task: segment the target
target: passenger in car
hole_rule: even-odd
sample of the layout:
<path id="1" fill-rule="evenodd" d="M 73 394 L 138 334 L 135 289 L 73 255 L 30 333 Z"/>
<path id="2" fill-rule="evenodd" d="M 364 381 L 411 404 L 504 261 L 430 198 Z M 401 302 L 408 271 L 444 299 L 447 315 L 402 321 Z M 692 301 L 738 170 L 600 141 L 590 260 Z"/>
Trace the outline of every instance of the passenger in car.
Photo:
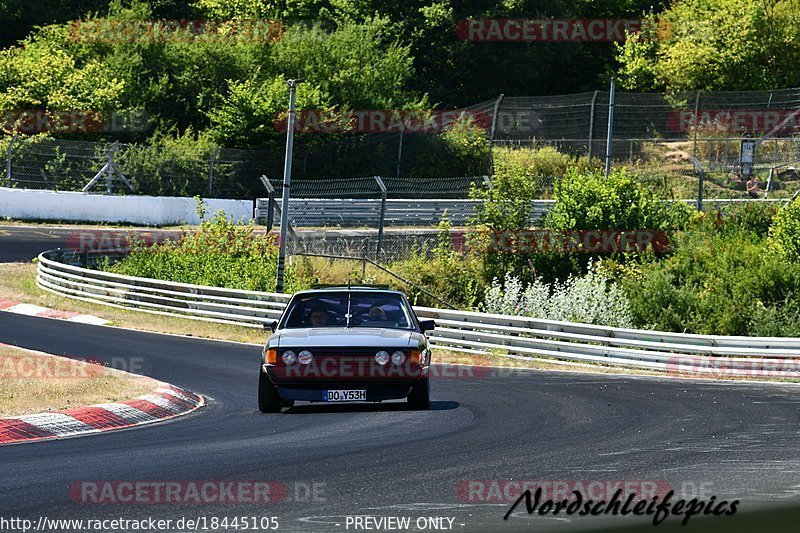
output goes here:
<path id="1" fill-rule="evenodd" d="M 387 321 L 388 317 L 383 309 L 377 306 L 373 306 L 369 312 L 368 321 Z"/>

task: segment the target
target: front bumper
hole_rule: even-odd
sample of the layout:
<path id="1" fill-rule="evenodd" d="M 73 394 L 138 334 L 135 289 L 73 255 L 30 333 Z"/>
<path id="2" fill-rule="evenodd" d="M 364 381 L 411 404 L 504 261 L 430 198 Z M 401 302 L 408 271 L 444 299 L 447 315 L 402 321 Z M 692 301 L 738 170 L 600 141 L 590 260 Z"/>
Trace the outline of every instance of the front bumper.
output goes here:
<path id="1" fill-rule="evenodd" d="M 410 376 L 395 377 L 351 378 L 290 377 L 286 375 L 285 368 L 268 365 L 264 365 L 264 369 L 271 382 L 276 386 L 281 397 L 286 400 L 293 400 L 317 402 L 323 402 L 324 395 L 326 390 L 366 390 L 366 402 L 375 402 L 396 399 L 403 399 L 408 396 L 415 385 L 429 376 L 429 366 L 421 367 Z"/>

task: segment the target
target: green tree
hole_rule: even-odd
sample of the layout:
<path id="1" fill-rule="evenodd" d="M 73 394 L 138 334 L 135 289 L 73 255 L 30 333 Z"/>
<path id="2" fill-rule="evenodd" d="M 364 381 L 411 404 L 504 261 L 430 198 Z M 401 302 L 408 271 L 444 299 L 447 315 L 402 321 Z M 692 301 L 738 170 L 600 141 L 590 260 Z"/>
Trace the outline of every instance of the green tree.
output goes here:
<path id="1" fill-rule="evenodd" d="M 618 47 L 618 59 L 621 64 L 622 83 L 626 88 L 638 90 L 665 90 L 671 92 L 702 89 L 713 90 L 744 90 L 794 86 L 800 85 L 800 1 L 790 0 L 677 0 L 665 11 L 657 15 L 652 13 L 646 18 L 645 31 Z"/>

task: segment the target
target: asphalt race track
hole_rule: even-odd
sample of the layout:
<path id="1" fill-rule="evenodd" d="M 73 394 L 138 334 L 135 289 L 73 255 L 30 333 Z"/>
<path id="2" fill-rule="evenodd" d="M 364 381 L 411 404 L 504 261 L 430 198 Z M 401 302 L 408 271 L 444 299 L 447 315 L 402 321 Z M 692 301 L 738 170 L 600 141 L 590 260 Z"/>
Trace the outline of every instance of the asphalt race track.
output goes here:
<path id="1" fill-rule="evenodd" d="M 69 235 L 72 230 L 45 227 L 35 228 L 20 226 L 0 226 L 0 263 L 9 262 L 25 262 L 31 260 L 44 250 L 65 246 L 69 239 Z"/>
<path id="2" fill-rule="evenodd" d="M 301 404 L 279 415 L 263 415 L 255 409 L 259 347 L 146 333 L 0 313 L 0 342 L 62 355 L 128 362 L 148 374 L 205 395 L 210 405 L 186 418 L 143 428 L 65 440 L 0 447 L 0 515 L 36 518 L 180 517 L 254 515 L 279 517 L 280 531 L 346 531 L 344 515 L 455 516 L 454 529 L 462 531 L 527 529 L 577 525 L 566 520 L 519 513 L 502 522 L 509 503 L 491 504 L 460 499 L 455 489 L 466 480 L 667 480 L 677 491 L 700 487 L 721 499 L 741 499 L 740 514 L 776 502 L 795 503 L 800 485 L 799 387 L 788 385 L 737 384 L 533 371 L 441 378 L 433 383 L 431 411 L 408 411 L 403 403 L 328 406 Z M 276 504 L 199 505 L 77 504 L 67 495 L 73 482 L 107 480 L 265 480 L 285 483 L 288 499 Z M 580 524 L 603 525 L 599 519 L 585 519 Z M 316 502 L 308 494 L 309 487 L 318 487 Z"/>

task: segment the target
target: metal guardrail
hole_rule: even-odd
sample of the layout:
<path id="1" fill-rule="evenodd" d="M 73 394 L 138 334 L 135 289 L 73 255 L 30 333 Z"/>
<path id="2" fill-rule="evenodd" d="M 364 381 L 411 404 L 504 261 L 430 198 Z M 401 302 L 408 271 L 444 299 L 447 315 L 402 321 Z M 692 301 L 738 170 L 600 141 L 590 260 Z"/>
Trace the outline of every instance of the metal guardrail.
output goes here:
<path id="1" fill-rule="evenodd" d="M 298 198 L 290 198 L 289 221 L 294 228 L 331 226 L 354 227 L 375 225 L 380 221 L 382 200 L 378 198 Z M 480 200 L 456 199 L 390 199 L 386 200 L 383 226 L 436 226 L 441 220 L 445 212 L 452 223 L 457 226 L 464 225 L 475 215 L 475 207 L 480 204 Z M 534 200 L 532 204 L 531 223 L 538 221 L 555 202 L 554 200 Z M 256 200 L 255 218 L 265 220 L 269 219 L 269 198 L 261 198 Z"/>
<path id="2" fill-rule="evenodd" d="M 350 227 L 373 226 L 379 224 L 381 216 L 381 198 L 303 198 L 290 198 L 289 221 L 294 228 L 335 226 Z M 436 226 L 442 219 L 445 212 L 453 225 L 462 226 L 475 216 L 475 208 L 482 201 L 463 199 L 387 199 L 383 226 L 427 227 Z M 742 199 L 704 199 L 704 209 L 719 209 L 728 205 L 756 202 L 785 202 L 785 199 Z M 555 200 L 539 199 L 532 201 L 530 224 L 535 225 L 555 204 Z M 269 198 L 256 199 L 255 218 L 263 220 L 269 220 Z M 679 201 L 693 205 L 697 202 L 694 198 Z"/>
<path id="3" fill-rule="evenodd" d="M 421 307 L 415 307 L 416 316 L 436 319 L 437 327 L 429 336 L 433 345 L 449 349 L 470 352 L 502 352 L 515 357 L 544 358 L 556 362 L 594 363 L 676 373 L 698 373 L 800 379 L 800 339 L 701 335 L 629 329 L 502 315 Z M 90 302 L 160 314 L 252 327 L 262 327 L 279 317 L 291 296 L 284 294 L 218 288 L 127 276 L 85 268 L 74 264 L 87 258 L 60 249 L 40 253 L 36 282 L 42 288 L 60 295 Z"/>

